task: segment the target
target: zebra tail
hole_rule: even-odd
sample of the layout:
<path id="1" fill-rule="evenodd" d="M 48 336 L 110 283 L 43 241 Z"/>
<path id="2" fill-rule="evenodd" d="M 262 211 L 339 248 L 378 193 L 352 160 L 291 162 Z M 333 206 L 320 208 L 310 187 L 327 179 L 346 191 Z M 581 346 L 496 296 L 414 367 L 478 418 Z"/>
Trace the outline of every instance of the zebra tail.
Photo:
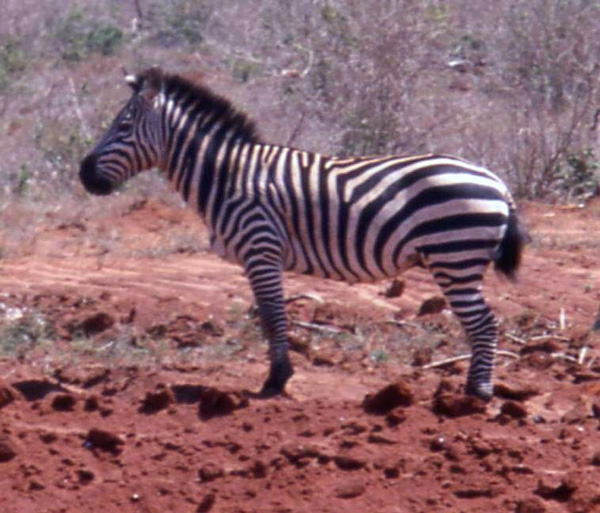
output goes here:
<path id="1" fill-rule="evenodd" d="M 511 206 L 509 213 L 507 229 L 494 258 L 494 266 L 497 271 L 502 273 L 512 280 L 516 280 L 516 272 L 521 263 L 524 246 L 531 240 L 525 229 L 521 224 L 517 216 L 515 209 Z"/>

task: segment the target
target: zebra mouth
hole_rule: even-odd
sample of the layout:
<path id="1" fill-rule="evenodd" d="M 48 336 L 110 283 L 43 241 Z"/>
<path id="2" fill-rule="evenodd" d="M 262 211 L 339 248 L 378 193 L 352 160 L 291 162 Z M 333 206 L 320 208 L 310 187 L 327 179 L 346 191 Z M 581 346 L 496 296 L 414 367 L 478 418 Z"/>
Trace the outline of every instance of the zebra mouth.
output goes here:
<path id="1" fill-rule="evenodd" d="M 79 174 L 80 179 L 86 190 L 91 193 L 97 195 L 108 195 L 115 189 L 109 178 L 99 175 L 97 171 L 97 157 L 91 153 L 82 161 Z"/>

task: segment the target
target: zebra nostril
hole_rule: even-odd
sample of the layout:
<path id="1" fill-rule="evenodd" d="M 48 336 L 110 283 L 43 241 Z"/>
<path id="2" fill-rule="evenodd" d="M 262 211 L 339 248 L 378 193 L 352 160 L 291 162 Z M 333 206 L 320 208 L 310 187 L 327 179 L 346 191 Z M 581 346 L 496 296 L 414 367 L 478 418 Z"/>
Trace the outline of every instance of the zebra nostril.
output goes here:
<path id="1" fill-rule="evenodd" d="M 114 187 L 109 179 L 98 174 L 97 169 L 97 157 L 91 153 L 81 163 L 79 175 L 82 183 L 87 191 L 93 194 L 100 195 L 105 195 L 109 194 L 113 191 Z"/>

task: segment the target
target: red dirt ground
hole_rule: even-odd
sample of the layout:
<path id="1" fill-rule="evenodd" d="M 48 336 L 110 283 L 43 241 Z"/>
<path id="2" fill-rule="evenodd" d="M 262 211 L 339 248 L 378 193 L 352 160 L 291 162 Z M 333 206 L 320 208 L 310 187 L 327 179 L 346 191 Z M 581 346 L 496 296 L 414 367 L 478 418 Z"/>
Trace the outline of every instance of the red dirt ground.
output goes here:
<path id="1" fill-rule="evenodd" d="M 404 292 L 397 298 L 386 297 L 387 284 L 353 286 L 288 275 L 286 294 L 312 293 L 322 299 L 300 298 L 289 305 L 296 372 L 289 385 L 289 396 L 265 400 L 254 397 L 266 374 L 266 349 L 251 309 L 251 293 L 240 270 L 201 250 L 164 242 L 165 233 L 184 230 L 203 237 L 203 230 L 190 213 L 155 202 L 140 202 L 118 219 L 87 219 L 64 225 L 52 223 L 38 232 L 30 255 L 0 259 L 0 338 L 5 349 L 0 361 L 0 511 L 5 513 L 112 512 L 337 512 L 345 510 L 369 513 L 416 512 L 600 512 L 600 332 L 590 330 L 600 305 L 600 201 L 579 210 L 527 204 L 522 214 L 535 240 L 527 251 L 519 282 L 511 284 L 489 273 L 487 294 L 501 321 L 501 349 L 517 354 L 498 358 L 497 397 L 488 405 L 461 399 L 467 360 L 427 369 L 424 364 L 467 352 L 460 329 L 446 310 L 416 316 L 423 301 L 440 294 L 425 272 L 407 272 Z M 102 238 L 110 236 L 110 251 Z"/>

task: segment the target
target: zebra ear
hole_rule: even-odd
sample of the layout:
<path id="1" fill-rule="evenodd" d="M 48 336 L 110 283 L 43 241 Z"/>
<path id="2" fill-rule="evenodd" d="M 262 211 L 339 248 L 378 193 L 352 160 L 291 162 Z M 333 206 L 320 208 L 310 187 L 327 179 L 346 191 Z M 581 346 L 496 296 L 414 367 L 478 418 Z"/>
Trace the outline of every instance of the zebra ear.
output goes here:
<path id="1" fill-rule="evenodd" d="M 123 65 L 121 68 L 121 70 L 124 76 L 126 82 L 128 86 L 132 88 L 136 93 L 140 91 L 142 83 L 139 76 L 129 73 Z"/>
<path id="2" fill-rule="evenodd" d="M 141 95 L 145 97 L 148 101 L 152 101 L 156 95 L 160 93 L 163 88 L 164 78 L 164 72 L 159 66 L 154 66 L 143 73 L 143 83 L 140 92 Z"/>

